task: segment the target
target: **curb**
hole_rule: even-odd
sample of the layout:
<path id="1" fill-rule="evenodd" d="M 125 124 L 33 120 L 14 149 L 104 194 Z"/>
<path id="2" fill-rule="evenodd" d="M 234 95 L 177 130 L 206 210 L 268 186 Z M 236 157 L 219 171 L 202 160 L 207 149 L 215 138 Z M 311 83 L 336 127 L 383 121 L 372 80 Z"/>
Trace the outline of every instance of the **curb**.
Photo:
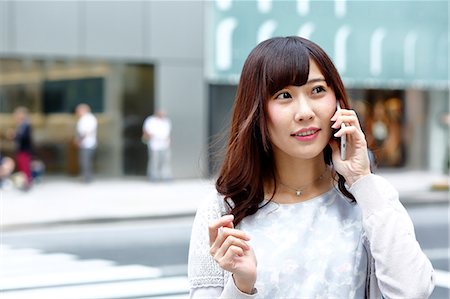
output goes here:
<path id="1" fill-rule="evenodd" d="M 43 222 L 33 222 L 16 224 L 0 225 L 0 232 L 10 232 L 23 230 L 30 229 L 35 229 L 66 226 L 77 225 L 103 224 L 125 222 L 140 222 L 165 219 L 192 218 L 195 216 L 195 212 L 182 212 L 180 213 L 169 214 L 153 215 L 132 216 L 116 217 L 110 217 L 88 218 L 83 219 L 63 220 Z"/>
<path id="2" fill-rule="evenodd" d="M 449 191 L 420 191 L 418 192 L 403 192 L 399 194 L 400 202 L 405 205 L 416 205 L 437 204 L 449 204 L 450 202 Z"/>

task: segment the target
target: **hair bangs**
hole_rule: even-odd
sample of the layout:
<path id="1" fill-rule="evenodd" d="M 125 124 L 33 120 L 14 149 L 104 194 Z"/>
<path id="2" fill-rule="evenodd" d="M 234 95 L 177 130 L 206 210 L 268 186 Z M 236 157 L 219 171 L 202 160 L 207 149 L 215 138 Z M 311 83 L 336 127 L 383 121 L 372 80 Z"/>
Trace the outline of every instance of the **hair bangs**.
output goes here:
<path id="1" fill-rule="evenodd" d="M 307 82 L 309 73 L 309 61 L 310 55 L 308 49 L 300 41 L 291 39 L 280 39 L 273 49 L 274 52 L 270 61 L 266 61 L 265 76 L 267 91 L 269 96 L 273 96 L 278 91 L 290 85 L 301 86 Z"/>

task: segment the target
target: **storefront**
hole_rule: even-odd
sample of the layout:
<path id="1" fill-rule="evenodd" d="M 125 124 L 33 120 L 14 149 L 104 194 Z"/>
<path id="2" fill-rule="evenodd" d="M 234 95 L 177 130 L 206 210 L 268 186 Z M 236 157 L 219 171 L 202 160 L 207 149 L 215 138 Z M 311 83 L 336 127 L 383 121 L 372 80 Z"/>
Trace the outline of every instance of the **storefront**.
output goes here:
<path id="1" fill-rule="evenodd" d="M 143 120 L 156 109 L 164 109 L 173 122 L 172 141 L 172 162 L 174 178 L 190 178 L 203 176 L 207 144 L 206 123 L 206 98 L 203 72 L 204 24 L 204 1 L 0 1 L 0 152 L 9 155 L 13 155 L 13 144 L 5 138 L 5 130 L 14 126 L 11 111 L 20 104 L 30 109 L 38 160 L 43 160 L 46 166 L 46 174 L 59 176 L 77 174 L 76 150 L 72 142 L 75 125 L 74 106 L 83 101 L 91 105 L 99 121 L 98 136 L 99 140 L 95 158 L 95 175 L 100 176 L 113 176 L 130 175 L 145 178 L 147 159 L 147 146 L 141 141 Z"/>
<path id="2" fill-rule="evenodd" d="M 64 60 L 34 59 L 29 58 L 24 60 L 14 59 L 0 59 L 2 70 L 0 82 L 0 96 L 1 100 L 0 113 L 1 117 L 0 124 L 1 128 L 0 137 L 2 155 L 14 156 L 14 143 L 5 136 L 8 128 L 12 129 L 16 126 L 10 113 L 15 107 L 24 106 L 29 110 L 33 129 L 34 157 L 44 163 L 47 174 L 62 174 L 77 175 L 79 171 L 78 166 L 78 151 L 74 143 L 76 119 L 74 112 L 77 105 L 81 103 L 88 103 L 98 120 L 98 146 L 95 159 L 95 172 L 102 174 L 114 174 L 145 175 L 146 169 L 147 151 L 146 145 L 141 142 L 142 124 L 145 118 L 152 113 L 154 101 L 154 70 L 152 65 L 111 62 L 96 60 L 78 60 L 68 59 Z"/>

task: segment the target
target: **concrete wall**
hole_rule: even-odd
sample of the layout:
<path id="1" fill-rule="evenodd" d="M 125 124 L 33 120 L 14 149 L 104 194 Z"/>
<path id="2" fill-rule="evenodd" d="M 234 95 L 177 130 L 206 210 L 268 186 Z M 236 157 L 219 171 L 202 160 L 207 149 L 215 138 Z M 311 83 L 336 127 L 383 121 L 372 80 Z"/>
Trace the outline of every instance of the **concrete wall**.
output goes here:
<path id="1" fill-rule="evenodd" d="M 446 165 L 448 157 L 449 145 L 449 126 L 442 122 L 444 115 L 448 114 L 449 108 L 449 95 L 448 91 L 440 90 L 434 90 L 428 91 L 411 89 L 406 91 L 406 97 L 407 101 L 406 110 L 406 125 L 405 136 L 407 140 L 409 153 L 406 167 L 410 169 L 423 169 L 432 171 L 438 173 L 447 173 Z"/>
<path id="2" fill-rule="evenodd" d="M 426 145 L 426 109 L 427 105 L 424 91 L 410 89 L 406 91 L 405 96 L 407 103 L 405 111 L 406 118 L 405 133 L 407 141 L 406 143 L 409 147 L 407 151 L 408 155 L 406 163 L 406 166 L 411 169 L 423 169 L 427 166 Z"/>
<path id="3" fill-rule="evenodd" d="M 162 65 L 157 67 L 157 71 L 156 76 L 159 89 L 157 93 L 157 106 L 167 111 L 168 115 L 172 120 L 173 129 L 172 140 L 172 167 L 174 175 L 180 177 L 203 176 L 207 171 L 206 160 L 207 126 L 207 116 L 206 105 L 204 100 L 203 87 L 204 82 L 201 78 L 202 68 L 191 66 L 182 67 L 178 66 Z"/>
<path id="4" fill-rule="evenodd" d="M 156 78 L 155 86 L 156 90 L 155 105 L 156 109 L 160 108 L 165 110 L 172 121 L 173 126 L 172 143 L 172 168 L 175 176 L 181 178 L 203 176 L 206 172 L 207 120 L 207 103 L 205 91 L 206 87 L 203 72 L 203 48 L 204 40 L 203 36 L 204 20 L 203 2 L 198 1 L 152 1 L 148 2 L 150 29 L 147 47 L 150 55 L 155 60 Z"/>
<path id="5" fill-rule="evenodd" d="M 150 63 L 155 65 L 156 73 L 155 91 L 156 106 L 166 109 L 173 122 L 173 170 L 176 178 L 197 177 L 201 175 L 199 168 L 203 166 L 206 148 L 207 104 L 203 72 L 204 22 L 204 1 L 198 1 L 91 1 L 0 1 L 0 57 L 17 58 L 37 57 L 51 60 L 55 58 L 62 59 L 82 58 L 137 63 Z M 115 135 L 120 138 L 120 114 L 118 110 L 117 86 L 107 83 L 105 112 L 116 121 L 112 127 Z M 113 173 L 117 173 L 120 166 L 120 157 L 117 158 Z M 114 142 L 114 147 L 117 157 L 120 142 Z M 114 75 L 107 82 L 115 82 Z"/>

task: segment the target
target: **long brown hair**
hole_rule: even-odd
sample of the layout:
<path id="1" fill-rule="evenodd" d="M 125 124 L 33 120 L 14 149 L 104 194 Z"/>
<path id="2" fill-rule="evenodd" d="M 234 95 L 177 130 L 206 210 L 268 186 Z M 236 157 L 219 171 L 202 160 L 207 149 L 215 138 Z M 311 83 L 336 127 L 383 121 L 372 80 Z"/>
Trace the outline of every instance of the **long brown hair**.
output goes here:
<path id="1" fill-rule="evenodd" d="M 334 91 L 343 108 L 349 108 L 346 91 L 337 70 L 328 55 L 316 44 L 306 39 L 295 36 L 288 37 L 275 37 L 262 42 L 253 49 L 245 61 L 238 86 L 234 105 L 230 132 L 225 157 L 216 182 L 216 188 L 219 193 L 232 200 L 231 212 L 234 216 L 235 226 L 245 217 L 256 213 L 264 199 L 264 183 L 265 179 L 272 179 L 275 183 L 275 166 L 267 124 L 266 101 L 278 91 L 290 85 L 300 86 L 306 84 L 309 73 L 309 59 L 313 59 L 324 76 L 327 83 Z M 346 189 L 344 177 L 337 173 L 338 188 L 344 195 L 353 200 L 353 195 Z M 324 159 L 326 164 L 332 165 L 331 148 L 328 144 L 324 150 Z"/>

